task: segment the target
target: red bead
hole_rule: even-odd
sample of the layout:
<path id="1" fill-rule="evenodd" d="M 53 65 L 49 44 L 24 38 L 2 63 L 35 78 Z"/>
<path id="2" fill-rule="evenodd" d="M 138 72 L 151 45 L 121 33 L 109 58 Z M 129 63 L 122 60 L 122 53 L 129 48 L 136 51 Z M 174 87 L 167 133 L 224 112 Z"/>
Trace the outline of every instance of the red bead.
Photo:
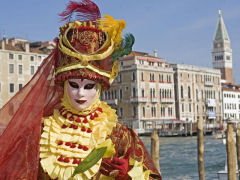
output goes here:
<path id="1" fill-rule="evenodd" d="M 70 148 L 75 148 L 77 146 L 75 144 L 71 144 Z"/>
<path id="2" fill-rule="evenodd" d="M 58 145 L 62 145 L 63 143 L 63 141 L 59 141 L 58 144 Z"/>
<path id="3" fill-rule="evenodd" d="M 83 122 L 84 123 L 88 123 L 88 121 L 86 117 Z"/>
<path id="4" fill-rule="evenodd" d="M 71 146 L 71 143 L 70 142 L 66 142 L 65 145 L 67 146 Z"/>
<path id="5" fill-rule="evenodd" d="M 80 143 L 78 146 L 78 149 L 82 149 L 83 147 Z"/>
<path id="6" fill-rule="evenodd" d="M 83 150 L 86 151 L 88 151 L 88 147 L 84 146 L 83 145 Z"/>
<path id="7" fill-rule="evenodd" d="M 87 131 L 89 133 L 91 133 L 92 131 L 89 127 Z"/>
<path id="8" fill-rule="evenodd" d="M 82 120 L 78 117 L 75 121 L 75 122 L 80 123 L 81 121 Z"/>
<path id="9" fill-rule="evenodd" d="M 103 113 L 102 108 L 101 109 L 100 107 L 96 109 L 101 112 L 102 114 L 102 111 Z"/>
<path id="10" fill-rule="evenodd" d="M 64 160 L 65 163 L 69 163 L 70 161 L 68 157 L 65 157 Z"/>
<path id="11" fill-rule="evenodd" d="M 78 129 L 78 126 L 74 125 L 73 128 L 74 129 Z"/>
<path id="12" fill-rule="evenodd" d="M 73 128 L 74 126 L 72 123 L 69 128 Z"/>
<path id="13" fill-rule="evenodd" d="M 81 131 L 85 132 L 83 131 L 86 131 L 86 129 L 87 128 L 83 127 L 82 126 Z"/>
<path id="14" fill-rule="evenodd" d="M 98 117 L 98 115 L 95 111 L 94 117 Z"/>
<path id="15" fill-rule="evenodd" d="M 78 161 L 78 164 L 80 164 L 82 160 L 80 158 Z"/>
<path id="16" fill-rule="evenodd" d="M 63 161 L 65 160 L 63 159 L 62 154 L 58 159 L 58 161 L 62 162 Z"/>
<path id="17" fill-rule="evenodd" d="M 94 118 L 93 114 L 92 116 L 91 114 L 90 119 L 93 120 Z"/>
<path id="18" fill-rule="evenodd" d="M 78 160 L 74 158 L 73 164 L 78 164 Z"/>
<path id="19" fill-rule="evenodd" d="M 67 128 L 67 125 L 63 124 L 62 127 L 63 129 Z"/>
<path id="20" fill-rule="evenodd" d="M 62 116 L 66 119 L 67 117 L 67 113 Z"/>
<path id="21" fill-rule="evenodd" d="M 74 121 L 74 118 L 72 116 L 68 119 L 71 121 Z"/>

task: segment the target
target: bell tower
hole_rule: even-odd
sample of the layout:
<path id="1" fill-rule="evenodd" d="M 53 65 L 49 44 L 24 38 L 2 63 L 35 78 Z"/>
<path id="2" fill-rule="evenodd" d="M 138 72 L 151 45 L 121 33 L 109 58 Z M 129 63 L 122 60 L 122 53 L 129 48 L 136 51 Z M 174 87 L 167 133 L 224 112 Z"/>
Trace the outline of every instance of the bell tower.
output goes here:
<path id="1" fill-rule="evenodd" d="M 230 39 L 227 32 L 223 19 L 221 10 L 219 10 L 219 18 L 216 31 L 215 34 L 213 44 L 212 56 L 213 68 L 218 69 L 220 69 L 221 73 L 221 79 L 225 81 L 225 83 L 233 83 L 232 66 L 232 50 L 230 46 Z"/>

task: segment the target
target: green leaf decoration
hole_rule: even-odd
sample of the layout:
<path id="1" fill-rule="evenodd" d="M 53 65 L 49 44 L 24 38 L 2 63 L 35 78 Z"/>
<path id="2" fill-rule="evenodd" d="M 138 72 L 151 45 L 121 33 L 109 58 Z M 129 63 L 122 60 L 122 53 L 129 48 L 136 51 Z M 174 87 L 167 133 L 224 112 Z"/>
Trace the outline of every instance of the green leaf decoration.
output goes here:
<path id="1" fill-rule="evenodd" d="M 120 47 L 116 50 L 114 52 L 111 57 L 111 61 L 117 60 L 121 57 L 125 55 L 127 55 L 131 53 L 132 51 L 132 47 L 135 41 L 135 39 L 133 35 L 131 34 L 126 34 L 120 45 Z"/>
<path id="2" fill-rule="evenodd" d="M 77 174 L 85 172 L 87 170 L 97 163 L 103 156 L 105 153 L 107 149 L 107 147 L 101 147 L 103 148 L 93 149 L 89 154 L 75 169 L 72 176 L 73 177 Z"/>

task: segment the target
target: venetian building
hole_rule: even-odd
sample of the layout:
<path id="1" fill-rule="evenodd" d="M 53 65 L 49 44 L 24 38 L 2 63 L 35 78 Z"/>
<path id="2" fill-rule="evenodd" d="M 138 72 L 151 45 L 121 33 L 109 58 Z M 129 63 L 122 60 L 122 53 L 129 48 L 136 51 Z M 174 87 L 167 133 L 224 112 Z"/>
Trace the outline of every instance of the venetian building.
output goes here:
<path id="1" fill-rule="evenodd" d="M 27 39 L 13 38 L 9 39 L 5 37 L 0 42 L 0 108 L 3 107 L 6 102 L 17 93 L 20 89 L 24 87 L 32 77 L 37 70 L 41 63 L 48 55 L 53 49 L 56 43 L 50 41 L 46 42 L 38 42 L 30 43 Z M 0 135 L 4 128 L 0 123 Z"/>
<path id="2" fill-rule="evenodd" d="M 172 121 L 176 120 L 175 109 L 175 98 L 174 89 L 173 70 L 164 59 L 157 57 L 157 51 L 153 56 L 146 53 L 134 51 L 130 54 L 118 60 L 120 69 L 118 77 L 113 83 L 110 89 L 102 93 L 102 99 L 116 109 L 120 122 L 134 129 L 139 133 L 144 132 L 151 131 L 154 123 L 157 129 L 161 129 L 164 123 L 172 123 Z"/>
<path id="3" fill-rule="evenodd" d="M 197 121 L 202 117 L 205 129 L 210 129 L 219 127 L 221 123 L 222 110 L 221 103 L 222 105 L 221 84 L 221 74 L 219 70 L 210 68 L 196 66 L 183 64 L 170 64 L 173 68 L 174 72 L 175 97 L 176 101 L 176 118 L 188 122 L 189 125 L 188 128 L 191 128 L 191 131 L 196 131 Z"/>
<path id="4" fill-rule="evenodd" d="M 212 56 L 213 68 L 218 69 L 220 69 L 221 73 L 221 78 L 223 83 L 233 83 L 232 64 L 232 50 L 230 46 L 230 39 L 225 25 L 223 19 L 221 10 L 219 10 L 219 18 L 216 31 L 215 34 L 213 44 Z"/>
<path id="5" fill-rule="evenodd" d="M 37 70 L 41 63 L 48 55 L 52 51 L 54 47 L 54 42 L 38 42 L 30 43 L 27 39 L 13 38 L 9 39 L 4 37 L 0 42 L 0 108 L 24 86 L 32 77 Z"/>

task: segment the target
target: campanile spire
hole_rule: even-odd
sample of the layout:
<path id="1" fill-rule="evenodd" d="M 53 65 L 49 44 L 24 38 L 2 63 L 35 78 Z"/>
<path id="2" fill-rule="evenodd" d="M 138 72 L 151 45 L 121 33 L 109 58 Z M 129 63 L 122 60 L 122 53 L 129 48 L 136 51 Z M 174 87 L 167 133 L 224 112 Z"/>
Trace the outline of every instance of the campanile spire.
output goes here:
<path id="1" fill-rule="evenodd" d="M 225 83 L 233 83 L 232 70 L 232 50 L 230 46 L 230 39 L 225 25 L 223 19 L 221 10 L 219 10 L 219 18 L 218 22 L 217 27 L 214 38 L 213 45 L 212 55 L 213 67 L 221 70 L 221 77 L 224 81 L 225 79 Z"/>

